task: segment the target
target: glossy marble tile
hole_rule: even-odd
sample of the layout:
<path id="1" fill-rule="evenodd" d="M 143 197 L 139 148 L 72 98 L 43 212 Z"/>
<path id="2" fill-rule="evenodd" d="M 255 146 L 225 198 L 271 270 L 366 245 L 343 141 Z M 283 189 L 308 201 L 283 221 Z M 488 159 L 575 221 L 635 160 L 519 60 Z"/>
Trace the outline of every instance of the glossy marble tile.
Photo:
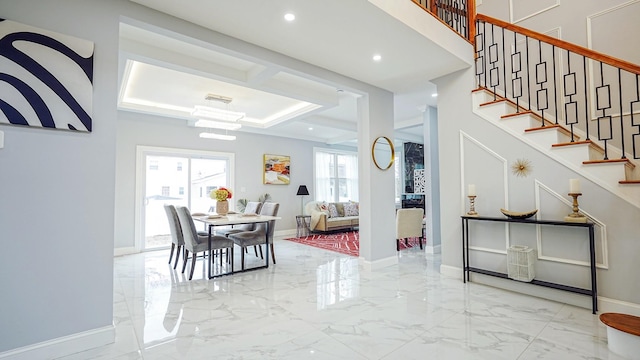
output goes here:
<path id="1" fill-rule="evenodd" d="M 208 280 L 203 260 L 197 260 L 193 281 L 168 264 L 168 249 L 114 258 L 114 319 L 116 343 L 61 358 L 65 360 L 90 359 L 437 359 L 621 359 L 607 350 L 606 330 L 589 310 L 477 284 L 440 276 L 439 271 L 439 256 L 426 254 L 418 249 L 407 249 L 399 253 L 397 265 L 373 271 L 363 271 L 357 258 L 276 239 L 277 264 L 265 269 Z M 264 261 L 251 252 L 246 255 L 248 266 L 260 266 Z"/>

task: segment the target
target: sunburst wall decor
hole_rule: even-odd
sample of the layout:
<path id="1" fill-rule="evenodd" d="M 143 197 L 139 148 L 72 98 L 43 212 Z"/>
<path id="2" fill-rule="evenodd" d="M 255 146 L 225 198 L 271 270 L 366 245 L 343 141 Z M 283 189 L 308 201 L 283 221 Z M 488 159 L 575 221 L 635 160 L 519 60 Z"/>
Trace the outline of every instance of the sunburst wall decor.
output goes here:
<path id="1" fill-rule="evenodd" d="M 517 159 L 512 165 L 511 167 L 514 174 L 519 177 L 525 177 L 529 175 L 532 170 L 532 168 L 531 161 L 526 159 Z"/>

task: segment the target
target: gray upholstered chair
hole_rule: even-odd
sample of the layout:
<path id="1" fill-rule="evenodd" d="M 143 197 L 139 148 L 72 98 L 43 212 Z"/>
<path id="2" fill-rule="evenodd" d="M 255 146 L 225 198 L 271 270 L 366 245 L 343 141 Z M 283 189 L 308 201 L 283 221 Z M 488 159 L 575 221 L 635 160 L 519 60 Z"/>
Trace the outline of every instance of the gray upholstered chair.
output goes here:
<path id="1" fill-rule="evenodd" d="M 274 251 L 273 239 L 273 235 L 275 227 L 275 220 L 268 221 L 268 234 L 267 231 L 267 223 L 256 223 L 254 230 L 229 234 L 229 238 L 237 245 L 241 247 L 241 256 L 242 270 L 245 270 L 245 262 L 244 257 L 245 253 L 244 249 L 249 246 L 260 246 L 267 241 L 269 243 L 274 264 L 276 263 Z M 280 204 L 268 202 L 263 204 L 259 215 L 264 215 L 277 216 Z"/>
<path id="2" fill-rule="evenodd" d="M 423 225 L 424 209 L 420 208 L 408 208 L 406 209 L 398 209 L 396 215 L 396 243 L 397 251 L 401 250 L 399 244 L 401 239 L 405 239 L 405 243 L 408 247 L 408 238 L 419 238 L 420 249 L 422 249 L 422 242 L 423 230 L 422 232 Z"/>
<path id="3" fill-rule="evenodd" d="M 169 264 L 171 263 L 175 249 L 176 255 L 174 267 L 172 268 L 176 269 L 179 259 L 180 253 L 183 252 L 184 244 L 184 239 L 175 206 L 173 205 L 165 204 L 164 207 L 169 223 L 171 239 L 172 241 L 170 253 Z"/>
<path id="4" fill-rule="evenodd" d="M 184 273 L 187 263 L 189 251 L 192 253 L 191 260 L 191 268 L 189 276 L 189 280 L 191 280 L 194 272 L 197 253 L 208 251 L 208 235 L 200 235 L 196 230 L 193 219 L 187 207 L 181 206 L 176 209 L 177 213 L 183 233 L 184 239 L 185 254 L 183 258 L 183 265 L 182 272 Z M 234 242 L 223 236 L 212 235 L 212 243 L 211 250 L 229 249 L 229 257 L 231 268 L 231 272 L 233 272 L 233 252 Z"/>
<path id="5" fill-rule="evenodd" d="M 216 234 L 227 236 L 230 234 L 235 233 L 246 231 L 251 231 L 255 229 L 255 224 L 248 224 L 232 225 L 234 226 L 218 230 L 216 228 Z M 247 202 L 246 206 L 243 213 L 246 214 L 259 214 L 262 206 L 262 202 Z"/>

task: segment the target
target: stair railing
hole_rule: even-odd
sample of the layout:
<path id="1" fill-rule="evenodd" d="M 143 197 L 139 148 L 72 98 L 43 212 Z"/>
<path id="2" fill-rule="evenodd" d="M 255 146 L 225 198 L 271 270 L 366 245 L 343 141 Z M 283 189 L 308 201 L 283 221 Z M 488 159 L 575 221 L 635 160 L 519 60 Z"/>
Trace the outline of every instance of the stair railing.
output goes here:
<path id="1" fill-rule="evenodd" d="M 432 14 L 441 21 L 464 38 L 471 42 L 475 36 L 475 0 L 411 0 L 413 2 Z"/>
<path id="2" fill-rule="evenodd" d="M 475 49 L 476 53 L 476 76 L 478 87 L 492 90 L 495 99 L 502 97 L 515 104 L 516 112 L 532 112 L 541 118 L 541 125 L 558 124 L 569 129 L 572 143 L 581 135 L 581 140 L 596 140 L 604 150 L 604 160 L 609 160 L 611 150 L 622 159 L 627 159 L 627 152 L 635 159 L 640 159 L 640 66 L 487 16 L 479 13 L 476 17 Z"/>

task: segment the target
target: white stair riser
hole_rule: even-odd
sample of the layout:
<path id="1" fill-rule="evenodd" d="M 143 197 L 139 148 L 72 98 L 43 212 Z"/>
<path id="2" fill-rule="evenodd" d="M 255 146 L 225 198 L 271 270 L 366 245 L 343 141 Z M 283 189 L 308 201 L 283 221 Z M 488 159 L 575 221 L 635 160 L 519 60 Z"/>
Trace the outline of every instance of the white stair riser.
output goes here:
<path id="1" fill-rule="evenodd" d="M 501 119 L 500 122 L 502 125 L 517 132 L 522 133 L 527 129 L 532 128 L 533 120 L 530 115 L 518 115 L 520 116 L 515 116 L 507 118 Z"/>
<path id="2" fill-rule="evenodd" d="M 557 144 L 559 141 L 559 136 L 557 128 L 549 128 L 549 129 L 533 131 L 525 133 L 526 138 L 531 140 L 531 141 L 536 143 L 544 148 L 551 148 L 553 144 Z"/>
<path id="3" fill-rule="evenodd" d="M 606 183 L 613 184 L 619 184 L 619 181 L 625 178 L 625 167 L 624 163 L 604 163 L 600 164 L 591 164 L 583 165 L 582 168 L 584 171 L 592 175 L 602 181 Z"/>
<path id="4" fill-rule="evenodd" d="M 587 159 L 590 159 L 589 150 L 589 144 L 581 144 L 579 145 L 574 145 L 558 147 L 552 147 L 553 153 L 562 158 L 573 163 L 577 164 L 581 163 Z"/>
<path id="5" fill-rule="evenodd" d="M 504 102 L 500 102 L 492 104 L 478 107 L 478 111 L 490 117 L 495 119 L 499 119 L 503 115 L 510 113 L 511 106 Z"/>

